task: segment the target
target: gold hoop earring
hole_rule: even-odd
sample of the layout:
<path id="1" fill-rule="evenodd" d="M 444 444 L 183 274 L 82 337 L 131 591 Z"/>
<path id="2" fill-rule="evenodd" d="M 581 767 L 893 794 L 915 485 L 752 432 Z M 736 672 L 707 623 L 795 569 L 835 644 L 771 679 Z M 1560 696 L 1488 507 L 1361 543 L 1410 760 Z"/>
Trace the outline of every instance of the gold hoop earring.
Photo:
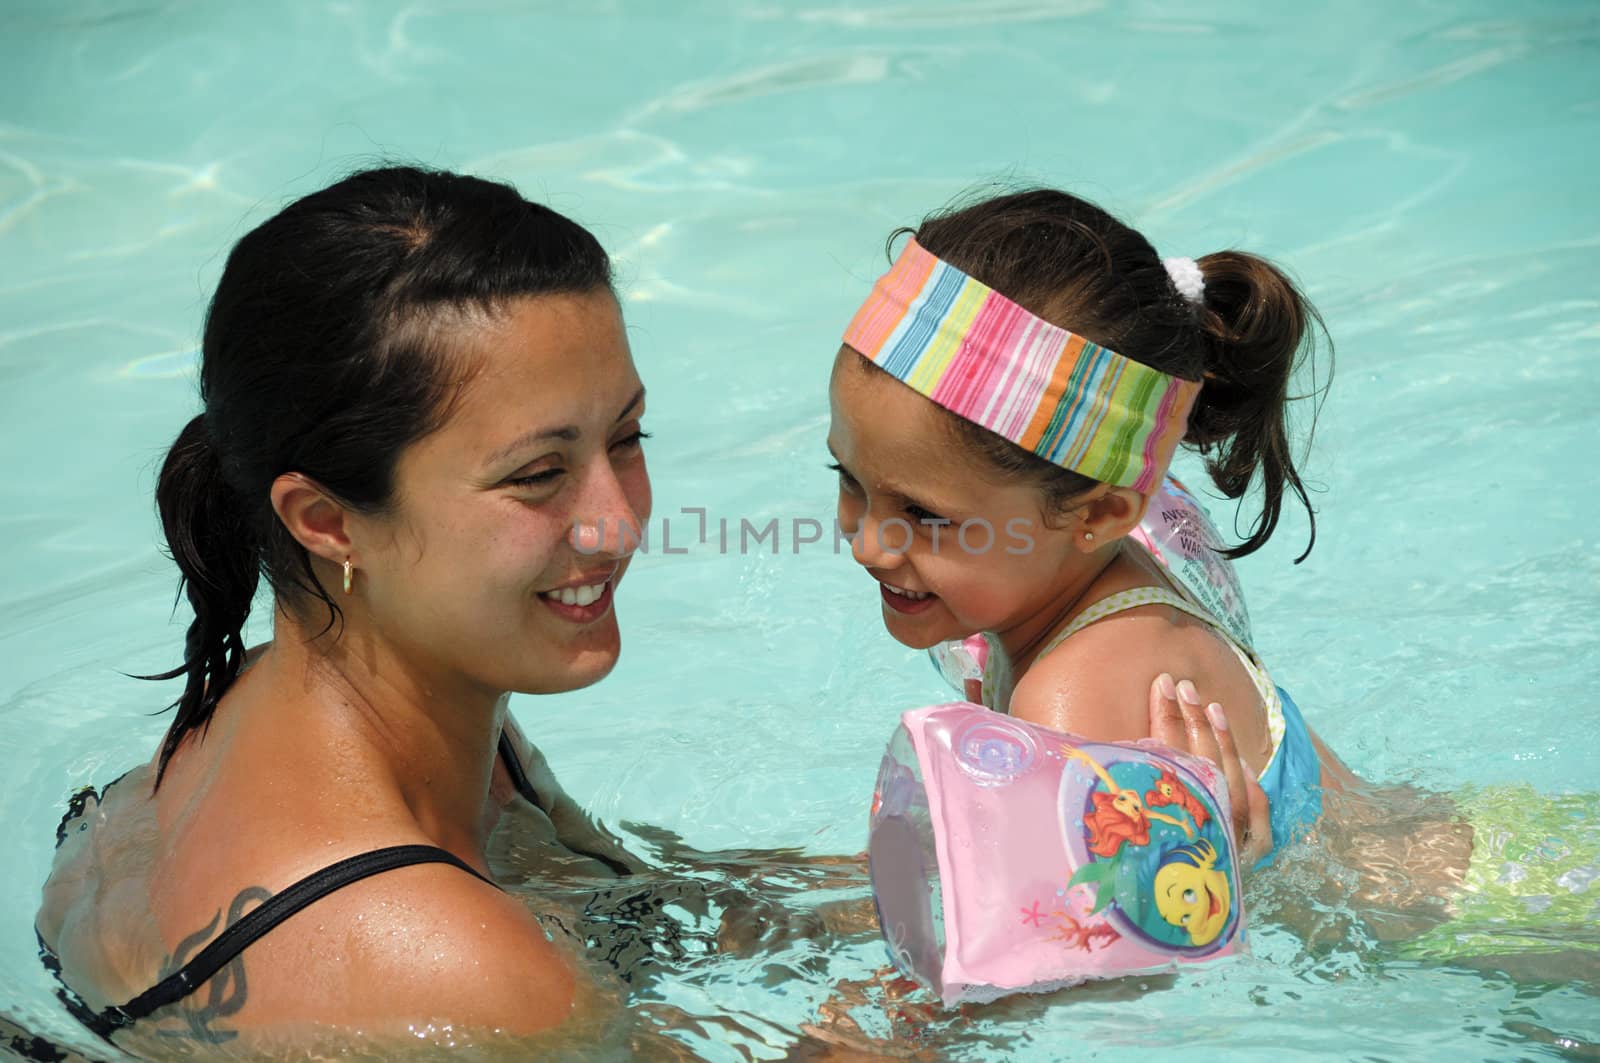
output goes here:
<path id="1" fill-rule="evenodd" d="M 353 566 L 351 560 L 347 557 L 343 563 L 343 594 L 348 595 L 352 594 L 353 584 Z"/>

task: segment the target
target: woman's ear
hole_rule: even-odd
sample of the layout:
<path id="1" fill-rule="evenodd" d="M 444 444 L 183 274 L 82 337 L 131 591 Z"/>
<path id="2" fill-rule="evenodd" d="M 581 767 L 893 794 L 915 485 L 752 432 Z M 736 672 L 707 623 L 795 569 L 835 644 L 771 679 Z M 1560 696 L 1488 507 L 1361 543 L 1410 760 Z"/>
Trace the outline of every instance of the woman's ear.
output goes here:
<path id="1" fill-rule="evenodd" d="M 269 494 L 273 509 L 291 536 L 313 555 L 341 565 L 352 553 L 348 523 L 349 515 L 345 507 L 318 483 L 301 473 L 293 472 L 279 475 L 271 486 Z"/>
<path id="2" fill-rule="evenodd" d="M 1130 488 L 1107 486 L 1104 491 L 1079 508 L 1080 525 L 1075 534 L 1075 544 L 1086 553 L 1124 536 L 1138 526 L 1149 506 L 1150 497 Z"/>

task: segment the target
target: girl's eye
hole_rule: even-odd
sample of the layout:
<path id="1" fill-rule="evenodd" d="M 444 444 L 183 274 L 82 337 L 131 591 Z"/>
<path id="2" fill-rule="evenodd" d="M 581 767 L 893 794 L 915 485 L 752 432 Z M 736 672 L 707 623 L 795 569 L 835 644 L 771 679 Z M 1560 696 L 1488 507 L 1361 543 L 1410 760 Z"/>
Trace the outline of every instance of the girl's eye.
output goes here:
<path id="1" fill-rule="evenodd" d="M 944 519 L 920 506 L 914 505 L 908 505 L 905 509 L 906 513 L 915 520 L 919 522 L 939 522 L 945 520 Z"/>
<path id="2" fill-rule="evenodd" d="M 858 485 L 854 478 L 839 463 L 828 463 L 825 467 L 837 474 L 840 481 L 841 487 L 853 491 L 857 489 Z"/>

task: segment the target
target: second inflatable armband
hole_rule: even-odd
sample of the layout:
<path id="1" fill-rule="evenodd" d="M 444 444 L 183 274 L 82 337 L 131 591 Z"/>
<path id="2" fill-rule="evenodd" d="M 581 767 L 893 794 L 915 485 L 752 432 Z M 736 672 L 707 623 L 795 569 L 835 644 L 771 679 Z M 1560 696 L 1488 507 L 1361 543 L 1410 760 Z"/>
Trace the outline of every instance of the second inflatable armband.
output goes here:
<path id="1" fill-rule="evenodd" d="M 1148 741 L 1131 744 L 1092 743 L 1015 720 L 969 703 L 951 703 L 905 712 L 882 762 L 872 805 L 869 850 L 871 876 L 880 924 L 897 967 L 941 996 L 945 1004 L 1055 988 L 1229 955 L 1244 948 L 1244 928 L 1225 780 L 1209 763 Z"/>

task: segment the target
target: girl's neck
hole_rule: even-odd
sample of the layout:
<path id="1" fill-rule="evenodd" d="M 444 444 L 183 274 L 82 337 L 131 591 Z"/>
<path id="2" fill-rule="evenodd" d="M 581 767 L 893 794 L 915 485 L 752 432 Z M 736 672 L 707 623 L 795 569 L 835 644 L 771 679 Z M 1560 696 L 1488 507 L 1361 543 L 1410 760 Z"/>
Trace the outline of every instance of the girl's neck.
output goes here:
<path id="1" fill-rule="evenodd" d="M 1020 622 L 997 634 L 1010 665 L 1013 681 L 1020 680 L 1055 635 L 1067 626 L 1076 615 L 1091 602 L 1090 594 L 1122 557 L 1121 543 L 1117 541 L 1086 557 L 1088 563 L 1068 575 L 1044 604 Z"/>

